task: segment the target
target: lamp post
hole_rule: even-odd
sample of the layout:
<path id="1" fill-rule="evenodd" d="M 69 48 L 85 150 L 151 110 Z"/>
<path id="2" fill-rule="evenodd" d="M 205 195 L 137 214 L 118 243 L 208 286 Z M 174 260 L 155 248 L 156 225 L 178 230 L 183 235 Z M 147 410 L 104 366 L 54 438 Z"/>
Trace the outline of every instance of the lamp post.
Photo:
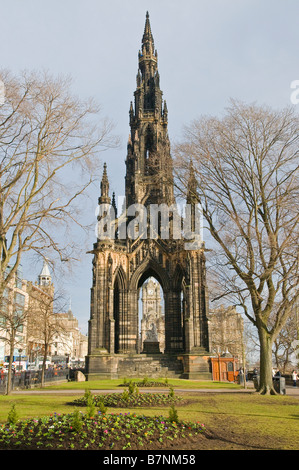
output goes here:
<path id="1" fill-rule="evenodd" d="M 18 349 L 19 355 L 19 371 L 21 371 L 21 357 L 22 349 L 20 349 L 22 348 Z"/>
<path id="2" fill-rule="evenodd" d="M 21 358 L 22 348 L 20 348 L 19 350 L 18 348 L 19 356 L 19 375 L 20 373 L 19 378 L 19 387 L 21 384 Z"/>

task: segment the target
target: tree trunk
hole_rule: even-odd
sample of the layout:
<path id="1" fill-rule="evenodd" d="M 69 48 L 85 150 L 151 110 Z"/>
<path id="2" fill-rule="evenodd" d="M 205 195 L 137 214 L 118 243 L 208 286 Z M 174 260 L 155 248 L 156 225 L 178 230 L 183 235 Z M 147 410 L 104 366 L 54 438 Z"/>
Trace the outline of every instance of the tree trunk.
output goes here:
<path id="1" fill-rule="evenodd" d="M 47 349 L 48 349 L 46 345 L 45 346 L 45 350 L 43 358 L 42 368 L 41 375 L 41 387 L 44 387 L 45 377 L 46 364 L 47 356 Z"/>
<path id="2" fill-rule="evenodd" d="M 6 395 L 9 395 L 11 392 L 12 372 L 13 353 L 14 351 L 14 338 L 15 336 L 14 331 L 13 333 L 10 340 L 10 355 L 8 368 L 7 381 Z"/>
<path id="3" fill-rule="evenodd" d="M 258 393 L 263 394 L 276 394 L 273 384 L 272 373 L 272 340 L 270 336 L 264 329 L 260 328 L 259 330 L 260 346 L 260 382 L 259 386 Z"/>

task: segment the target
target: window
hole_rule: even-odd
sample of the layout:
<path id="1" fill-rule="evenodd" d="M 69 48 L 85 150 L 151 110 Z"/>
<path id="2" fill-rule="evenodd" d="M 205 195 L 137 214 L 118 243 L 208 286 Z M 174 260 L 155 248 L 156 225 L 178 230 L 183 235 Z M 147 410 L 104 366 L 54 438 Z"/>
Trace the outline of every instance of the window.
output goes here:
<path id="1" fill-rule="evenodd" d="M 15 292 L 15 296 L 14 294 L 15 299 L 14 300 L 16 305 L 23 308 L 24 310 L 25 300 L 25 295 L 21 294 L 22 293 Z"/>
<path id="2" fill-rule="evenodd" d="M 22 272 L 20 268 L 18 268 L 16 273 L 15 280 L 15 287 L 20 288 L 21 290 L 22 286 Z"/>
<path id="3" fill-rule="evenodd" d="M 23 294 L 16 292 L 14 294 L 14 313 L 16 320 L 19 318 L 21 319 L 24 313 L 25 300 L 25 296 Z M 20 333 L 21 332 L 23 331 L 23 326 L 24 325 L 20 324 L 17 329 Z"/>

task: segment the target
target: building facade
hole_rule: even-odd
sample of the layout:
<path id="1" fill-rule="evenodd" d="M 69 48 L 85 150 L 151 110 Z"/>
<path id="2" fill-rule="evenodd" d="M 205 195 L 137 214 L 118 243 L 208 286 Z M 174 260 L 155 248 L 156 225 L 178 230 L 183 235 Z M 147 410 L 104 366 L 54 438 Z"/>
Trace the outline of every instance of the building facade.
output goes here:
<path id="1" fill-rule="evenodd" d="M 55 290 L 49 268 L 48 263 L 45 261 L 36 283 L 23 279 L 22 273 L 19 268 L 4 293 L 0 313 L 0 367 L 8 367 L 9 357 L 12 351 L 14 369 L 38 368 L 42 363 L 45 350 L 45 342 L 48 346 L 47 354 L 49 361 L 53 361 L 56 357 L 62 358 L 62 362 L 76 365 L 84 363 L 87 352 L 87 337 L 80 332 L 77 320 L 71 311 L 64 313 L 55 313 L 53 306 Z"/>
<path id="2" fill-rule="evenodd" d="M 20 363 L 25 361 L 26 355 L 26 349 L 27 327 L 26 314 L 29 302 L 29 297 L 27 289 L 27 281 L 22 279 L 22 271 L 20 266 L 4 292 L 0 308 L 0 367 L 3 367 L 8 364 L 10 356 L 12 352 L 14 364 L 17 360 L 17 367 L 20 367 Z"/>
<path id="3" fill-rule="evenodd" d="M 244 346 L 244 341 L 243 337 L 244 331 L 244 327 L 242 315 L 237 312 L 235 306 L 226 307 L 220 306 L 219 308 L 210 310 L 208 318 L 209 318 L 209 327 L 210 345 L 211 353 L 222 356 L 223 355 L 234 357 L 241 363 L 243 362 Z"/>
<path id="4" fill-rule="evenodd" d="M 87 368 L 89 377 L 116 377 L 126 375 L 152 375 L 174 374 L 188 378 L 206 376 L 209 372 L 207 361 L 209 346 L 204 242 L 197 233 L 194 239 L 195 243 L 187 246 L 184 237 L 178 235 L 182 222 L 175 208 L 173 169 L 168 132 L 168 112 L 166 102 L 163 100 L 158 69 L 158 56 L 155 47 L 148 14 L 147 14 L 138 61 L 137 86 L 129 111 L 130 133 L 127 148 L 125 186 L 125 203 L 118 217 L 114 194 L 110 198 L 108 172 L 105 164 L 101 186 L 101 194 L 99 199 L 98 226 L 102 229 L 93 248 L 93 284 L 91 290 L 91 310 L 89 322 Z M 162 287 L 165 307 L 164 324 L 164 352 L 156 357 L 139 353 L 140 328 L 138 318 L 138 299 L 143 283 L 151 277 L 155 278 Z M 165 212 L 159 211 L 154 224 L 149 216 L 150 210 L 168 208 L 169 220 L 165 222 Z M 113 224 L 108 217 L 112 214 L 116 216 Z M 107 227 L 104 237 L 102 230 Z"/>
<path id="5" fill-rule="evenodd" d="M 70 309 L 66 313 L 57 313 L 58 320 L 62 328 L 60 332 L 55 335 L 53 343 L 51 346 L 51 356 L 53 362 L 59 362 L 64 359 L 70 366 L 76 366 L 85 364 L 85 357 L 87 354 L 87 337 L 80 332 L 78 320 L 73 314 L 72 310 Z"/>

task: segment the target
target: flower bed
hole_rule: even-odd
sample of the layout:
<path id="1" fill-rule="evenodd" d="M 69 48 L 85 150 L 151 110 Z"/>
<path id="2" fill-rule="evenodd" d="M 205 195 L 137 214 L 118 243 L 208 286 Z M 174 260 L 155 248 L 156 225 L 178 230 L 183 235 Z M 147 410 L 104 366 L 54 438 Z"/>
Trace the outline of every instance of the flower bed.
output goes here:
<path id="1" fill-rule="evenodd" d="M 176 404 L 186 404 L 185 400 L 181 397 L 177 396 L 171 396 L 170 394 L 156 393 L 129 393 L 126 391 L 122 393 L 114 393 L 99 395 L 92 395 L 92 399 L 95 406 L 99 406 L 101 402 L 108 407 L 115 407 L 119 408 L 136 407 L 161 406 Z M 70 404 L 74 405 L 83 406 L 87 406 L 90 396 L 85 394 L 83 397 L 75 400 Z"/>
<path id="2" fill-rule="evenodd" d="M 143 381 L 139 381 L 135 382 L 135 381 L 127 383 L 123 383 L 118 386 L 121 387 L 129 387 L 130 383 L 133 383 L 135 386 L 140 387 L 158 387 L 165 388 L 169 387 L 169 384 L 164 382 L 152 381 L 151 380 L 147 381 L 141 380 Z"/>
<path id="3" fill-rule="evenodd" d="M 51 416 L 38 419 L 30 419 L 11 424 L 1 425 L 0 430 L 0 449 L 57 450 L 109 450 L 113 449 L 120 450 L 130 449 L 135 450 L 142 450 L 161 449 L 167 447 L 175 447 L 205 432 L 205 427 L 201 423 L 177 422 L 162 417 L 164 416 L 148 417 L 129 413 L 119 414 L 107 414 L 98 413 L 92 418 L 78 411 L 73 413 L 60 415 L 55 413 Z"/>

